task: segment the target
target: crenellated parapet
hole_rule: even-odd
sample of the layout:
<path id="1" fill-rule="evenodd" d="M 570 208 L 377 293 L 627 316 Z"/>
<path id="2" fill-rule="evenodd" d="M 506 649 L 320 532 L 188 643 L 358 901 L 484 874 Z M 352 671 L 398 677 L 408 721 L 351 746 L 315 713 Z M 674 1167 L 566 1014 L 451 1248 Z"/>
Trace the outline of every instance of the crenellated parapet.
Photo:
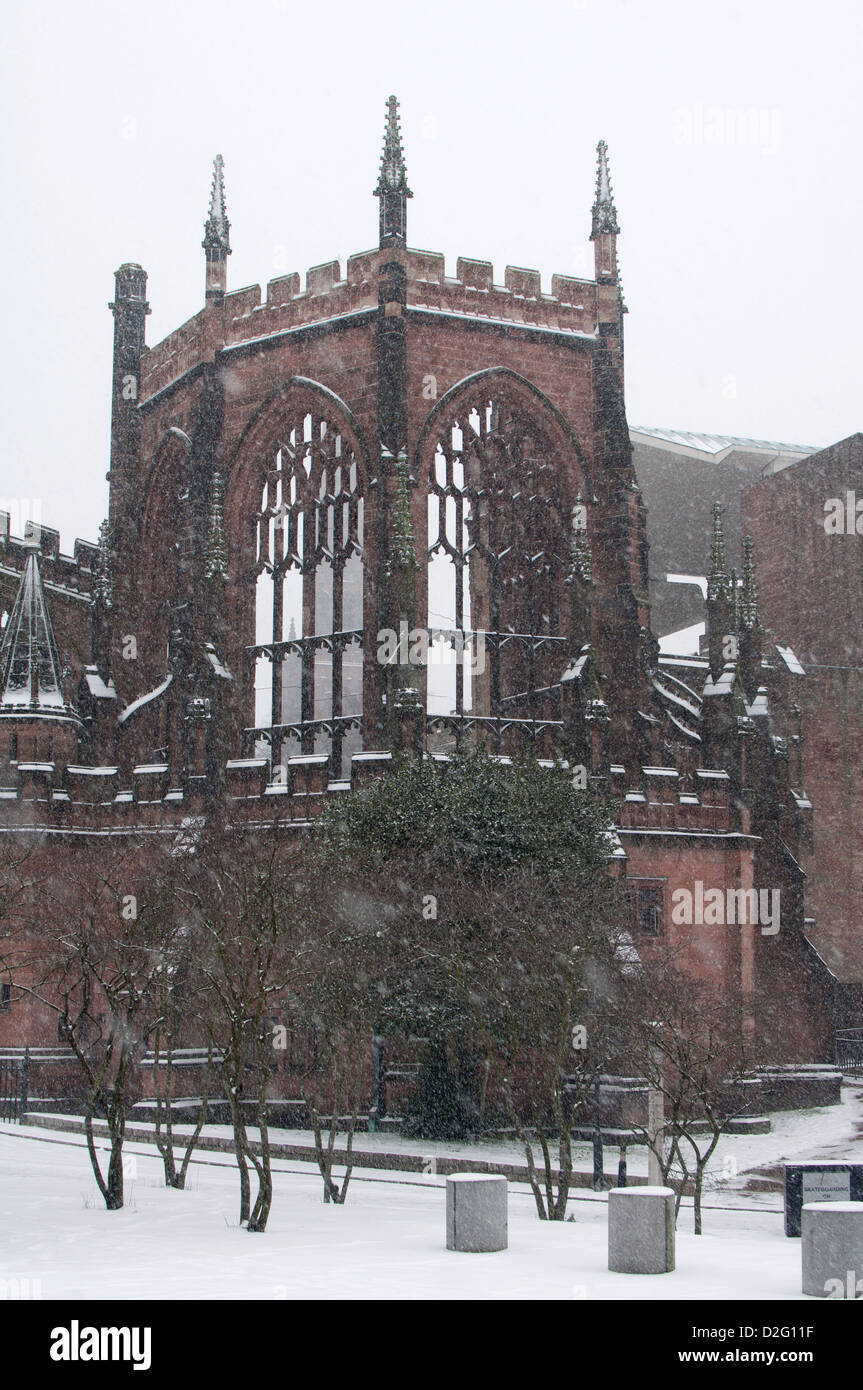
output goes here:
<path id="1" fill-rule="evenodd" d="M 83 766 L 48 760 L 0 761 L 0 828 L 19 830 L 88 833 L 178 832 L 205 809 L 201 797 L 172 784 L 167 763 L 137 764 L 126 778 L 117 765 Z M 368 751 L 353 756 L 349 779 L 333 780 L 330 756 L 317 754 L 288 758 L 272 781 L 270 763 L 264 758 L 228 759 L 224 767 L 225 811 L 233 822 L 249 826 L 296 827 L 312 823 L 320 815 L 327 799 L 355 791 L 392 766 L 392 753 Z"/>
<path id="2" fill-rule="evenodd" d="M 21 520 L 6 511 L 0 511 L 0 603 L 14 597 L 35 541 L 38 549 L 42 578 L 45 588 L 61 598 L 86 604 L 90 602 L 92 584 L 99 548 L 97 543 L 76 539 L 72 555 L 60 553 L 58 531 L 31 520 L 24 520 L 22 536 L 14 534 L 13 525 Z"/>
<path id="3" fill-rule="evenodd" d="M 166 832 L 177 831 L 203 808 L 198 797 L 172 785 L 167 763 L 138 763 L 125 778 L 117 765 L 92 766 L 66 765 L 49 761 L 25 761 L 5 766 L 0 791 L 0 826 L 53 830 L 132 832 L 143 828 Z M 334 779 L 330 756 L 317 754 L 287 758 L 273 781 L 270 762 L 262 757 L 228 759 L 224 768 L 225 808 L 232 821 L 247 825 L 296 826 L 312 824 L 330 798 L 352 793 L 393 766 L 392 752 L 370 750 L 352 755 L 348 778 Z M 735 809 L 730 774 L 719 768 L 688 769 L 684 758 L 675 766 L 643 766 L 635 782 L 622 765 L 610 765 L 609 791 L 618 808 L 616 823 L 621 830 L 691 836 L 740 833 L 740 817 Z"/>
<path id="4" fill-rule="evenodd" d="M 687 776 L 685 766 L 645 766 L 641 768 L 639 784 L 633 785 L 623 766 L 613 765 L 611 771 L 611 793 L 620 804 L 619 825 L 621 829 L 683 835 L 726 834 L 739 829 L 730 791 L 730 778 L 723 769 L 697 768 L 693 777 Z"/>
<path id="5" fill-rule="evenodd" d="M 616 318 L 617 287 L 559 274 L 551 276 L 551 293 L 542 293 L 540 272 L 511 266 L 505 267 L 503 283 L 495 282 L 493 263 L 459 256 L 455 276 L 447 276 L 444 254 L 412 249 L 374 249 L 349 256 L 343 274 L 339 259 L 309 268 L 302 288 L 299 272 L 283 275 L 268 282 L 263 293 L 260 284 L 225 293 L 222 304 L 202 310 L 147 351 L 142 360 L 141 400 L 142 404 L 213 357 L 214 352 L 241 347 L 357 314 L 377 312 L 381 268 L 394 262 L 403 265 L 406 277 L 407 312 L 422 311 L 496 321 L 514 326 L 596 339 L 600 320 Z"/>

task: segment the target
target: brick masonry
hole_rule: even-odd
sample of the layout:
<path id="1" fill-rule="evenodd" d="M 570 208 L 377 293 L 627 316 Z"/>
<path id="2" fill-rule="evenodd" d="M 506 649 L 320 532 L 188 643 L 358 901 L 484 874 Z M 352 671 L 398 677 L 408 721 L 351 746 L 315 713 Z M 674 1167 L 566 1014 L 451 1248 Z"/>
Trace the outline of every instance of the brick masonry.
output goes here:
<path id="1" fill-rule="evenodd" d="M 548 559 L 550 614 L 535 615 L 547 642 L 538 662 L 548 685 L 529 692 L 536 751 L 584 766 L 595 785 L 609 788 L 619 802 L 619 859 L 632 883 L 658 887 L 664 930 L 685 944 L 692 970 L 744 995 L 747 1026 L 760 1030 L 778 1062 L 831 1057 L 830 978 L 805 939 L 802 877 L 794 856 L 808 828 L 799 770 L 790 764 L 781 737 L 790 710 L 787 673 L 754 643 L 714 690 L 706 662 L 661 663 L 650 631 L 646 516 L 632 461 L 623 397 L 623 318 L 612 220 L 599 224 L 595 282 L 555 275 L 552 295 L 541 294 L 537 272 L 507 266 L 500 286 L 489 263 L 461 258 L 448 278 L 442 255 L 410 250 L 392 234 L 366 253 L 310 269 L 302 292 L 298 274 L 227 294 L 216 257 L 208 261 L 207 302 L 199 313 L 152 348 L 145 345 L 147 275 L 127 264 L 116 275 L 109 523 L 106 547 L 111 603 L 99 595 L 92 546 L 64 561 L 42 540 L 43 581 L 72 700 L 87 666 L 92 668 L 79 748 L 38 765 L 20 759 L 10 738 L 27 739 L 36 712 L 5 710 L 9 738 L 0 757 L 0 828 L 33 838 L 56 871 L 81 835 L 149 830 L 170 834 L 221 797 L 237 820 L 291 834 L 314 819 L 325 799 L 361 784 L 407 736 L 393 685 L 376 660 L 377 632 L 409 616 L 424 624 L 427 607 L 427 495 L 436 446 L 473 407 L 497 409 L 530 444 L 536 476 L 553 476 L 544 515 L 566 518 L 513 539 Z M 322 419 L 355 461 L 364 511 L 362 746 L 381 760 L 355 758 L 337 774 L 328 754 L 316 755 L 312 732 L 280 781 L 247 734 L 254 721 L 249 648 L 255 645 L 256 515 L 289 419 Z M 779 936 L 700 926 L 671 930 L 671 894 L 700 880 L 715 887 L 782 886 L 783 914 Z M 573 544 L 567 517 L 580 496 L 588 517 L 582 550 Z M 23 1011 L 0 1013 L 0 1044 L 21 1041 Z M 216 577 L 211 572 L 217 474 L 223 482 Z M 11 602 L 18 565 L 12 541 L 0 577 Z M 32 1017 L 22 1027 L 49 1045 L 53 1022 Z M 498 712 L 496 752 L 512 753 L 516 734 L 502 730 Z M 476 610 L 489 605 L 489 581 L 476 581 Z M 488 682 L 477 681 L 476 702 L 492 700 Z M 409 535 L 398 509 L 406 496 Z M 93 619 L 89 650 L 84 612 Z"/>
<path id="2" fill-rule="evenodd" d="M 863 517 L 860 531 L 847 529 L 848 493 L 863 501 L 863 435 L 856 434 L 748 488 L 742 495 L 742 524 L 759 549 L 759 597 L 765 624 L 795 651 L 808 673 L 798 698 L 803 712 L 805 781 L 814 807 L 813 847 L 802 859 L 808 874 L 806 912 L 815 919 L 811 937 L 845 988 L 847 1023 L 863 1022 L 863 928 L 860 909 L 860 887 L 863 877 L 863 638 L 859 617 L 863 611 Z M 824 530 L 830 499 L 841 501 L 843 529 L 835 535 Z"/>

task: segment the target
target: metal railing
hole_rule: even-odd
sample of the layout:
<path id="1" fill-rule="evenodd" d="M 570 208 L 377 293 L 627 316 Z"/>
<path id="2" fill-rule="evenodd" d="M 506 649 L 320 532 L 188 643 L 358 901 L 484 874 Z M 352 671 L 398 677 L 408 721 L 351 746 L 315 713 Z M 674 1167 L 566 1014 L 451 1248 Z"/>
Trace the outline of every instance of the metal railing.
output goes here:
<path id="1" fill-rule="evenodd" d="M 836 1066 L 844 1072 L 856 1076 L 863 1076 L 863 1028 L 850 1028 L 836 1031 Z"/>
<path id="2" fill-rule="evenodd" d="M 23 1123 L 23 1114 L 27 1111 L 30 1058 L 29 1048 L 25 1048 L 22 1057 L 8 1058 L 0 1058 L 0 1121 Z"/>

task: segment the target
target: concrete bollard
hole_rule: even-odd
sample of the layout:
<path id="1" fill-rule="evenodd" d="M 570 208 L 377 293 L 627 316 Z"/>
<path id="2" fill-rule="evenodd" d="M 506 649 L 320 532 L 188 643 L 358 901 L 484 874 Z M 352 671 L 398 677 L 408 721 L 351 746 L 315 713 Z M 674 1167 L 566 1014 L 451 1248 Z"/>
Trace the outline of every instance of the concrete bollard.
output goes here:
<path id="1" fill-rule="evenodd" d="M 487 1253 L 506 1249 L 508 1244 L 507 1221 L 508 1182 L 504 1175 L 467 1173 L 448 1177 L 446 1189 L 446 1213 L 447 1249 L 475 1253 Z"/>
<path id="2" fill-rule="evenodd" d="M 811 1296 L 855 1299 L 863 1295 L 863 1201 L 805 1203 L 802 1208 L 802 1292 Z"/>
<path id="3" fill-rule="evenodd" d="M 675 1269 L 675 1194 L 670 1188 L 662 1186 L 642 1186 L 611 1189 L 608 1195 L 608 1267 L 610 1271 L 634 1274 L 655 1274 L 671 1272 Z"/>

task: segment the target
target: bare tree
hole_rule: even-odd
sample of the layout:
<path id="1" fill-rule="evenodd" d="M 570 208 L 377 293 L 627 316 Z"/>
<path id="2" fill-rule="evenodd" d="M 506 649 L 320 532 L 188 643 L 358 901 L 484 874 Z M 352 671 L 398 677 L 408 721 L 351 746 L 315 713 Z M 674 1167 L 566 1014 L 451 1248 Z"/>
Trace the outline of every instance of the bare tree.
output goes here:
<path id="1" fill-rule="evenodd" d="M 155 1106 L 155 1141 L 163 1162 L 166 1186 L 182 1190 L 185 1186 L 189 1167 L 206 1122 L 214 1070 L 212 1041 L 207 1045 L 202 1090 L 191 1134 L 182 1136 L 182 1157 L 178 1167 L 175 1151 L 177 1140 L 174 1123 L 174 1081 L 177 1034 L 165 1020 L 170 1018 L 172 1007 L 171 1002 L 163 1001 L 159 1022 L 155 1025 L 153 1037 L 152 1078 Z"/>
<path id="2" fill-rule="evenodd" d="M 359 1026 L 356 1020 L 340 1022 L 335 1015 L 324 1021 L 320 1019 L 321 1010 L 314 1010 L 319 1020 L 316 1030 L 318 1063 L 300 1077 L 301 1093 L 306 1103 L 314 1137 L 316 1158 L 323 1181 L 324 1202 L 345 1203 L 353 1167 L 353 1141 L 359 1114 L 366 1093 L 367 1054 L 371 1028 Z M 336 1144 L 340 1133 L 346 1134 L 344 1172 L 340 1181 L 336 1175 Z"/>
<path id="3" fill-rule="evenodd" d="M 608 1054 L 616 1044 L 618 983 L 622 965 L 617 918 L 620 904 L 612 883 L 601 874 L 574 876 L 565 895 L 558 883 L 528 872 L 492 897 L 487 888 L 483 895 L 495 917 L 491 932 L 496 948 L 484 967 L 488 970 L 484 992 L 473 995 L 477 1028 L 484 1036 L 491 1073 L 499 1075 L 510 1124 L 515 1128 L 524 1149 L 530 1183 L 540 1219 L 565 1220 L 574 1171 L 572 1129 L 589 1106 L 599 1074 L 608 1067 Z"/>
<path id="4" fill-rule="evenodd" d="M 384 935 L 378 910 L 362 882 L 351 882 L 326 843 L 316 847 L 314 861 L 308 859 L 302 884 L 295 888 L 306 895 L 305 932 L 301 970 L 296 973 L 294 989 L 283 1000 L 289 1026 L 312 1035 L 315 1040 L 304 1067 L 295 1069 L 296 1082 L 306 1104 L 314 1136 L 316 1157 L 323 1181 L 325 1203 L 344 1204 L 353 1168 L 353 1142 L 359 1115 L 369 1095 L 369 1057 L 372 1034 L 379 1017 L 381 1002 L 379 986 L 386 973 Z M 334 1173 L 338 1135 L 345 1134 L 345 1171 L 340 1181 Z"/>
<path id="5" fill-rule="evenodd" d="M 702 1234 L 702 1202 L 706 1169 L 730 1120 L 741 1112 L 741 1083 L 759 1059 L 757 1045 L 743 1031 L 740 999 L 730 991 L 721 996 L 706 982 L 681 966 L 679 953 L 659 949 L 628 982 L 629 1048 L 632 1068 L 663 1096 L 665 1116 L 661 1133 L 653 1137 L 645 1126 L 636 1126 L 659 1160 L 664 1181 L 676 1189 L 676 1211 L 691 1178 L 694 1200 L 694 1233 Z"/>
<path id="6" fill-rule="evenodd" d="M 172 949 L 173 924 L 160 913 L 158 886 L 164 867 L 164 848 L 152 838 L 137 837 L 107 846 L 100 840 L 78 844 L 40 893 L 38 911 L 31 910 L 41 966 L 39 976 L 26 989 L 60 1017 L 60 1033 L 74 1053 L 85 1080 L 84 1117 L 87 1145 L 97 1185 L 109 1211 L 121 1208 L 124 1200 L 122 1155 L 128 1106 L 135 1086 L 135 1067 L 147 1040 L 153 1002 L 164 964 Z M 103 1172 L 95 1142 L 93 1121 L 101 1113 L 108 1125 L 109 1151 L 107 1169 Z"/>
<path id="7" fill-rule="evenodd" d="M 200 978 L 188 925 L 182 918 L 182 897 L 177 891 L 177 879 L 182 877 L 180 868 L 189 849 L 182 837 L 178 837 L 172 850 L 172 862 L 162 887 L 160 910 L 166 920 L 173 919 L 172 948 L 163 961 L 155 982 L 153 1015 L 149 1032 L 152 1053 L 150 1058 L 155 1120 L 155 1141 L 163 1162 L 166 1185 L 176 1189 L 184 1189 L 190 1164 L 206 1122 L 214 1075 L 214 1055 L 212 1041 L 206 1045 L 201 1090 L 191 1134 L 184 1135 L 181 1142 L 182 1154 L 178 1167 L 175 1150 L 178 1145 L 174 1118 L 177 1063 L 185 1064 L 189 1056 L 190 1022 L 196 1015 L 196 998 L 200 993 Z"/>
<path id="8" fill-rule="evenodd" d="M 213 821 L 204 829 L 193 854 L 188 855 L 176 889 L 192 939 L 200 990 L 195 1005 L 198 1025 L 203 1029 L 217 1064 L 230 1108 L 235 1153 L 240 1179 L 240 1220 L 250 1232 L 265 1231 L 273 1194 L 267 1101 L 275 1062 L 271 1022 L 282 995 L 292 982 L 302 950 L 298 902 L 291 886 L 301 861 L 275 832 L 247 833 Z M 259 1134 L 259 1153 L 249 1134 L 249 1114 Z M 252 1201 L 251 1172 L 258 1185 Z"/>

